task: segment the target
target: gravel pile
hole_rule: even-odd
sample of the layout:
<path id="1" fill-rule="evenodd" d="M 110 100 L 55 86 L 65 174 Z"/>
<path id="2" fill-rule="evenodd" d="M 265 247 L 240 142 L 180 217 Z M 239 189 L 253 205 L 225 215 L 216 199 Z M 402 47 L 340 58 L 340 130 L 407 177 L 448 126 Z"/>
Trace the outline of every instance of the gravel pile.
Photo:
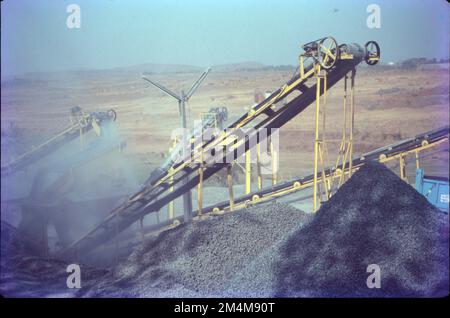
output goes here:
<path id="1" fill-rule="evenodd" d="M 312 222 L 292 235 L 280 251 L 279 263 L 275 266 L 277 281 L 276 296 L 337 297 L 341 296 L 354 297 L 430 297 L 447 295 L 449 291 L 448 275 L 449 271 L 448 236 L 448 215 L 437 210 L 422 196 L 383 165 L 376 163 L 364 165 L 317 213 Z M 381 288 L 368 289 L 366 282 L 369 275 L 367 268 L 369 264 L 377 264 L 381 271 Z"/>
<path id="2" fill-rule="evenodd" d="M 148 240 L 131 254 L 127 260 L 108 272 L 82 267 L 82 290 L 68 290 L 65 286 L 67 264 L 56 260 L 24 256 L 14 239 L 14 231 L 6 235 L 2 224 L 2 253 L 0 291 L 4 296 L 113 297 L 274 297 L 406 297 L 411 296 L 428 297 L 448 295 L 448 285 L 448 215 L 442 213 L 429 204 L 426 199 L 384 166 L 376 163 L 370 163 L 363 167 L 313 216 L 286 204 L 274 202 L 179 226 Z M 367 266 L 376 263 L 381 271 L 381 288 L 369 289 L 366 284 L 368 276 Z"/>
<path id="3" fill-rule="evenodd" d="M 260 295 L 260 287 L 267 287 L 266 292 L 273 293 L 273 287 L 266 282 L 274 282 L 271 265 L 277 261 L 278 248 L 273 248 L 288 237 L 290 233 L 309 221 L 310 217 L 305 213 L 285 204 L 271 203 L 265 205 L 257 206 L 198 222 L 183 224 L 172 230 L 160 234 L 156 239 L 149 241 L 133 253 L 126 262 L 119 265 L 111 275 L 112 283 L 106 283 L 89 292 L 85 296 L 101 296 L 106 295 L 121 296 L 156 297 L 204 297 L 241 295 L 239 296 Z M 257 278 L 250 269 L 260 269 Z M 253 261 L 263 258 L 261 264 Z"/>

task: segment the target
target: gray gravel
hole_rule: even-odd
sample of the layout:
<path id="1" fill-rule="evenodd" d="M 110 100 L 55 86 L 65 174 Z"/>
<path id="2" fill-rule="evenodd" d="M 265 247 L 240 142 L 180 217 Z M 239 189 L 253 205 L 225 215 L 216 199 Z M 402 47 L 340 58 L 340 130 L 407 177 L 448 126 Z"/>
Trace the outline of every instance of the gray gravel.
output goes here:
<path id="1" fill-rule="evenodd" d="M 277 203 L 262 205 L 209 220 L 180 226 L 173 230 L 163 233 L 134 252 L 126 262 L 117 267 L 112 275 L 114 279 L 89 292 L 86 296 L 187 297 L 369 297 L 441 296 L 448 294 L 448 217 L 434 208 L 423 197 L 384 166 L 376 163 L 362 167 L 313 217 L 285 204 Z M 381 269 L 381 289 L 369 289 L 365 283 L 369 274 L 366 270 L 369 264 L 378 264 Z"/>
<path id="2" fill-rule="evenodd" d="M 277 259 L 279 242 L 285 240 L 289 233 L 303 225 L 310 219 L 309 215 L 285 204 L 273 202 L 269 204 L 253 207 L 207 220 L 180 226 L 172 230 L 163 233 L 156 239 L 148 242 L 133 253 L 126 262 L 117 267 L 113 274 L 114 283 L 105 283 L 85 296 L 120 295 L 146 297 L 205 297 L 262 295 L 260 289 L 273 273 L 271 266 Z M 268 292 L 273 292 L 273 286 L 267 286 Z M 270 281 L 274 281 L 273 276 Z"/>
<path id="3" fill-rule="evenodd" d="M 69 292 L 65 287 L 65 262 L 26 256 L 2 226 L 2 254 L 0 290 L 5 296 L 87 297 L 296 297 L 400 297 L 409 296 L 432 297 L 448 295 L 448 216 L 438 211 L 423 197 L 384 166 L 373 163 L 362 168 L 313 216 L 283 203 L 272 202 L 201 221 L 181 225 L 147 241 L 133 252 L 127 260 L 108 272 L 82 266 L 83 289 Z M 381 289 L 369 289 L 366 285 L 368 264 L 378 264 L 381 269 Z"/>
<path id="4" fill-rule="evenodd" d="M 449 271 L 448 236 L 448 216 L 436 209 L 421 195 L 382 164 L 372 163 L 364 166 L 317 212 L 312 222 L 292 235 L 282 249 L 280 260 L 277 265 L 277 296 L 336 297 L 430 297 L 449 295 L 448 275 Z M 365 283 L 369 275 L 366 271 L 369 264 L 378 264 L 381 271 L 381 288 L 369 289 Z"/>

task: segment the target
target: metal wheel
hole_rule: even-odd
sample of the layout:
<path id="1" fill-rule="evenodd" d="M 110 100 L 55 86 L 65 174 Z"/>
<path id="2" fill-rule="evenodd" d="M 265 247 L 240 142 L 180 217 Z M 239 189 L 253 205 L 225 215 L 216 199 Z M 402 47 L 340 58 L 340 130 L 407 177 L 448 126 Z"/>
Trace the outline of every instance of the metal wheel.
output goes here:
<path id="1" fill-rule="evenodd" d="M 378 63 L 380 56 L 380 48 L 377 42 L 373 41 L 370 41 L 365 44 L 365 60 L 368 65 L 374 65 Z"/>
<path id="2" fill-rule="evenodd" d="M 335 64 L 339 57 L 339 52 L 338 45 L 336 41 L 333 37 L 327 37 L 322 39 L 319 43 L 318 48 L 318 61 L 320 64 L 324 69 L 328 69 L 332 68 Z"/>
<path id="3" fill-rule="evenodd" d="M 117 116 L 116 112 L 114 111 L 116 110 L 111 109 L 107 111 L 107 115 L 114 121 L 116 120 Z"/>

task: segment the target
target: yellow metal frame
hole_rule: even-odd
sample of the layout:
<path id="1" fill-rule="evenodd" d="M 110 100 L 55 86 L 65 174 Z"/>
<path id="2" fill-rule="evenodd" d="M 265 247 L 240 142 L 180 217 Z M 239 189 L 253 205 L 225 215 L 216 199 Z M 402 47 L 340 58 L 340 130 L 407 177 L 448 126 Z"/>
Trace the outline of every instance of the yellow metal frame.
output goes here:
<path id="1" fill-rule="evenodd" d="M 430 148 L 436 147 L 442 143 L 450 141 L 448 138 L 443 138 L 443 139 L 430 143 L 424 139 L 421 146 L 417 148 L 413 149 L 388 157 L 384 154 L 379 155 L 379 162 L 382 163 L 389 162 L 395 160 L 399 160 L 399 164 L 400 174 L 401 179 L 408 183 L 410 181 L 407 179 L 406 170 L 407 167 L 406 162 L 406 158 L 408 155 L 415 154 L 415 163 L 416 169 L 420 168 L 420 162 L 419 153 Z"/>
<path id="2" fill-rule="evenodd" d="M 272 180 L 272 184 L 273 186 L 277 184 L 278 180 L 278 153 L 274 146 L 272 141 L 272 137 L 270 135 L 270 142 L 269 140 L 271 158 L 271 162 Z"/>
<path id="3" fill-rule="evenodd" d="M 261 148 L 259 143 L 258 142 L 256 146 L 257 152 L 257 178 L 258 190 L 262 190 L 262 181 L 261 164 Z"/>
<path id="4" fill-rule="evenodd" d="M 245 193 L 247 194 L 251 193 L 251 151 L 249 148 L 245 153 Z"/>
<path id="5" fill-rule="evenodd" d="M 313 202 L 313 212 L 317 211 L 320 206 L 320 202 L 328 200 L 336 189 L 340 187 L 346 180 L 346 174 L 336 169 L 333 175 L 327 175 L 324 170 L 330 166 L 328 144 L 332 142 L 340 142 L 339 152 L 335 161 L 335 166 L 341 165 L 345 171 L 347 164 L 349 167 L 348 177 L 350 177 L 353 171 L 352 167 L 353 145 L 354 111 L 354 89 L 355 69 L 344 76 L 344 92 L 342 114 L 343 112 L 342 137 L 340 140 L 331 140 L 326 137 L 327 87 L 327 76 L 326 72 L 322 72 L 320 65 L 316 64 L 316 71 L 315 75 L 316 81 L 316 101 L 315 124 L 314 155 Z M 350 76 L 350 98 L 348 98 L 348 80 Z M 323 94 L 320 93 L 323 89 Z"/>
<path id="6" fill-rule="evenodd" d="M 269 201 L 304 189 L 310 187 L 314 187 L 314 180 L 310 180 L 306 182 L 301 182 L 297 181 L 292 183 L 292 185 L 282 189 L 265 194 L 264 196 L 254 195 L 251 200 L 244 201 L 233 205 L 233 209 L 234 211 L 253 205 Z M 419 147 L 393 155 L 392 156 L 380 155 L 377 162 L 385 163 L 397 160 L 401 157 L 405 159 L 408 155 L 415 154 L 416 166 L 419 165 L 419 158 L 418 154 L 421 152 L 437 146 L 441 144 L 449 141 L 448 137 L 431 143 L 424 143 Z M 334 172 L 325 174 L 327 179 L 331 179 L 335 182 L 337 182 L 343 178 L 348 178 L 359 169 L 364 163 L 363 161 L 360 165 L 354 166 L 347 165 L 344 169 L 336 169 Z M 216 207 L 204 214 L 221 214 L 230 211 L 229 206 L 222 209 Z"/>
<path id="7" fill-rule="evenodd" d="M 234 193 L 233 188 L 232 169 L 232 164 L 228 164 L 230 165 L 227 165 L 227 182 L 229 194 L 229 209 L 230 211 L 234 211 Z"/>
<path id="8" fill-rule="evenodd" d="M 202 153 L 200 166 L 198 170 L 199 178 L 199 182 L 197 186 L 197 197 L 198 211 L 198 215 L 200 218 L 202 214 L 203 200 L 203 174 L 204 170 L 203 155 L 203 151 Z"/>
<path id="9" fill-rule="evenodd" d="M 348 75 L 345 76 L 343 113 L 344 117 L 342 132 L 342 139 L 337 140 L 340 144 L 339 153 L 336 160 L 336 166 L 342 165 L 343 169 L 334 171 L 332 175 L 325 174 L 325 169 L 329 166 L 328 143 L 334 141 L 326 139 L 326 115 L 327 93 L 327 74 L 321 70 L 320 64 L 315 60 L 310 70 L 305 71 L 305 61 L 313 56 L 301 54 L 299 58 L 299 78 L 289 84 L 282 86 L 278 93 L 271 98 L 265 101 L 257 108 L 251 108 L 243 119 L 232 128 L 222 132 L 215 140 L 206 145 L 194 144 L 191 161 L 185 162 L 172 169 L 152 186 L 130 198 L 128 204 L 140 199 L 153 189 L 167 182 L 172 183 L 175 175 L 199 160 L 203 161 L 204 152 L 208 153 L 218 145 L 229 144 L 233 141 L 230 151 L 242 146 L 245 140 L 234 140 L 233 136 L 236 130 L 240 129 L 249 123 L 257 116 L 272 108 L 276 103 L 296 90 L 300 84 L 304 84 L 307 79 L 315 78 L 317 83 L 316 92 L 316 112 L 314 150 L 314 178 L 312 182 L 314 189 L 314 211 L 318 210 L 319 204 L 324 194 L 326 200 L 329 199 L 335 189 L 335 183 L 337 179 L 337 188 L 342 185 L 354 170 L 352 166 L 354 114 L 354 85 L 355 69 L 351 70 L 350 98 L 348 97 L 347 86 Z M 245 155 L 245 190 L 247 194 L 251 193 L 251 156 L 248 149 Z M 231 164 L 227 168 L 227 181 L 230 199 L 230 211 L 238 208 L 234 201 L 234 195 L 232 185 Z M 203 213 L 202 201 L 203 197 L 203 166 L 198 167 L 199 180 L 198 193 L 199 214 Z M 260 155 L 260 146 L 258 142 L 257 147 L 257 181 L 258 189 L 262 189 L 262 183 Z M 353 59 L 353 55 L 344 53 L 334 56 L 328 49 L 324 48 L 327 53 L 324 62 L 325 64 L 329 58 L 346 60 Z M 276 168 L 272 166 L 273 170 L 272 179 L 272 186 L 277 183 Z M 278 161 L 278 155 L 271 144 L 271 154 Z M 321 95 L 321 86 L 323 86 L 323 95 Z M 277 110 L 282 111 L 284 106 Z M 351 99 L 348 107 L 348 99 Z M 262 199 L 257 197 L 258 202 Z M 202 118 L 206 114 L 201 114 Z M 272 160 L 272 164 L 277 163 Z M 321 104 L 323 98 L 323 107 Z"/>
<path id="10" fill-rule="evenodd" d="M 302 66 L 300 70 L 301 75 L 299 78 L 290 84 L 286 84 L 281 88 L 279 93 L 268 100 L 256 110 L 252 108 L 247 112 L 247 116 L 242 120 L 232 129 L 228 129 L 222 132 L 221 135 L 203 149 L 197 144 L 193 150 L 192 162 L 197 162 L 202 154 L 202 152 L 208 153 L 217 146 L 225 142 L 237 131 L 247 124 L 257 116 L 265 112 L 280 100 L 292 93 L 296 88 L 308 78 L 314 75 L 315 69 L 314 67 L 307 71 L 306 73 Z M 148 187 L 147 191 L 143 191 L 130 198 L 129 199 L 127 204 L 140 200 L 144 196 L 153 189 L 158 187 L 164 183 L 168 182 L 174 175 L 180 172 L 190 165 L 190 162 L 184 162 L 160 179 L 152 186 Z M 233 145 L 234 149 L 238 148 L 246 140 L 240 140 Z M 117 210 L 121 208 L 118 206 Z M 233 150 L 231 147 L 230 151 Z"/>

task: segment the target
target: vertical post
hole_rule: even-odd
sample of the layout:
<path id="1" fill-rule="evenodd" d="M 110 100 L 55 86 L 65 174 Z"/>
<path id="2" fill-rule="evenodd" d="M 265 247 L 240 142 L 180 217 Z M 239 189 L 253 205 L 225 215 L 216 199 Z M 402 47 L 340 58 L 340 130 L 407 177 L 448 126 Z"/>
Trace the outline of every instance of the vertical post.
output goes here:
<path id="1" fill-rule="evenodd" d="M 342 134 L 342 138 L 339 156 L 343 157 L 342 158 L 342 173 L 340 177 L 338 187 L 342 185 L 345 180 L 345 174 L 347 159 L 347 146 L 348 148 L 347 139 L 347 116 L 348 118 L 347 109 L 347 85 L 348 75 L 346 74 L 344 78 L 344 87 L 343 108 L 343 114 L 344 116 Z"/>
<path id="2" fill-rule="evenodd" d="M 198 170 L 199 176 L 199 182 L 197 188 L 197 197 L 198 211 L 198 215 L 201 216 L 202 214 L 202 208 L 203 192 L 202 194 L 203 186 L 203 149 L 204 148 L 200 147 L 201 154 L 200 155 L 200 166 Z"/>
<path id="3" fill-rule="evenodd" d="M 174 202 L 173 200 L 168 203 L 168 219 L 170 220 L 174 218 Z M 169 192 L 170 193 L 174 191 L 173 181 L 174 183 L 174 177 L 172 174 L 169 179 L 169 185 L 170 183 Z M 173 169 L 174 168 L 170 168 L 169 171 L 169 173 L 172 173 Z"/>
<path id="4" fill-rule="evenodd" d="M 415 155 L 416 169 L 420 169 L 419 154 L 418 150 L 417 152 L 416 150 Z"/>
<path id="5" fill-rule="evenodd" d="M 199 175 L 199 181 L 197 191 L 197 195 L 198 211 L 198 215 L 201 216 L 202 214 L 202 203 L 203 197 L 202 193 L 203 187 L 203 167 L 200 167 L 198 171 Z"/>
<path id="6" fill-rule="evenodd" d="M 142 78 L 168 95 L 178 100 L 179 111 L 181 116 L 181 122 L 182 128 L 187 129 L 186 117 L 186 113 L 185 104 L 204 80 L 210 71 L 209 67 L 193 84 L 186 95 L 182 89 L 180 96 L 169 89 L 159 84 L 152 81 L 144 76 Z M 189 221 L 192 216 L 192 197 L 191 190 L 189 190 L 183 194 L 184 218 L 185 221 Z M 184 159 L 186 159 L 186 155 L 191 153 L 190 144 L 187 143 L 187 137 L 185 132 L 183 132 L 182 145 L 182 154 Z M 189 181 L 189 176 L 188 176 L 182 180 L 182 185 L 186 185 Z M 188 145 L 189 147 L 189 153 L 186 152 Z"/>
<path id="7" fill-rule="evenodd" d="M 183 144 L 182 150 L 183 157 L 185 160 L 188 154 L 187 149 L 188 146 L 186 132 L 187 127 L 186 116 L 186 111 L 185 107 L 186 97 L 184 91 L 181 91 L 181 98 L 179 102 L 180 106 L 182 128 L 184 129 L 182 139 L 182 146 Z M 185 223 L 191 220 L 192 214 L 192 200 L 191 191 L 189 190 L 183 194 L 184 219 Z M 189 177 L 183 178 L 183 186 L 189 182 Z"/>
<path id="8" fill-rule="evenodd" d="M 250 149 L 246 149 L 248 150 L 245 153 L 245 193 L 248 194 L 251 192 L 251 153 Z"/>
<path id="9" fill-rule="evenodd" d="M 350 126 L 349 131 L 350 129 L 349 136 L 349 154 L 348 158 L 349 162 L 349 179 L 352 175 L 353 161 L 353 137 L 354 117 L 354 83 L 356 70 L 354 69 L 353 69 L 351 74 L 350 103 L 350 113 L 351 119 Z"/>
<path id="10" fill-rule="evenodd" d="M 232 165 L 231 162 L 228 166 L 227 164 L 227 181 L 229 193 L 229 197 L 230 211 L 234 211 L 234 197 L 232 179 Z"/>
<path id="11" fill-rule="evenodd" d="M 303 79 L 304 77 L 304 57 L 302 56 L 300 56 L 300 60 L 299 62 L 300 66 L 299 64 L 300 78 Z"/>
<path id="12" fill-rule="evenodd" d="M 316 86 L 316 105 L 315 130 L 314 153 L 314 168 L 313 191 L 313 212 L 316 212 L 318 207 L 317 197 L 318 179 L 318 164 L 319 142 L 319 128 L 320 106 L 320 78 L 318 73 L 320 72 L 320 67 L 316 76 L 317 81 Z"/>
<path id="13" fill-rule="evenodd" d="M 261 170 L 261 166 L 260 159 L 261 161 L 260 155 L 261 157 L 261 151 L 260 144 L 258 141 L 257 146 L 257 176 L 258 190 L 262 190 L 262 179 Z"/>
<path id="14" fill-rule="evenodd" d="M 329 166 L 328 153 L 328 147 L 326 133 L 326 119 L 327 97 L 327 73 L 325 72 L 322 77 L 323 86 L 322 99 L 323 97 L 322 116 L 322 129 L 319 147 L 319 156 L 321 164 L 321 171 L 323 186 L 325 189 L 325 196 L 327 201 L 331 196 L 331 186 L 332 176 L 327 177 L 325 171 L 325 166 Z"/>
<path id="15" fill-rule="evenodd" d="M 405 159 L 403 155 L 400 155 L 399 159 L 400 169 L 400 176 L 403 181 L 408 182 L 408 180 L 406 176 L 406 164 Z"/>
<path id="16" fill-rule="evenodd" d="M 276 151 L 273 146 L 272 138 L 270 138 L 270 146 L 271 156 L 272 174 L 272 185 L 276 185 L 277 183 L 277 175 L 278 159 L 278 155 Z"/>

